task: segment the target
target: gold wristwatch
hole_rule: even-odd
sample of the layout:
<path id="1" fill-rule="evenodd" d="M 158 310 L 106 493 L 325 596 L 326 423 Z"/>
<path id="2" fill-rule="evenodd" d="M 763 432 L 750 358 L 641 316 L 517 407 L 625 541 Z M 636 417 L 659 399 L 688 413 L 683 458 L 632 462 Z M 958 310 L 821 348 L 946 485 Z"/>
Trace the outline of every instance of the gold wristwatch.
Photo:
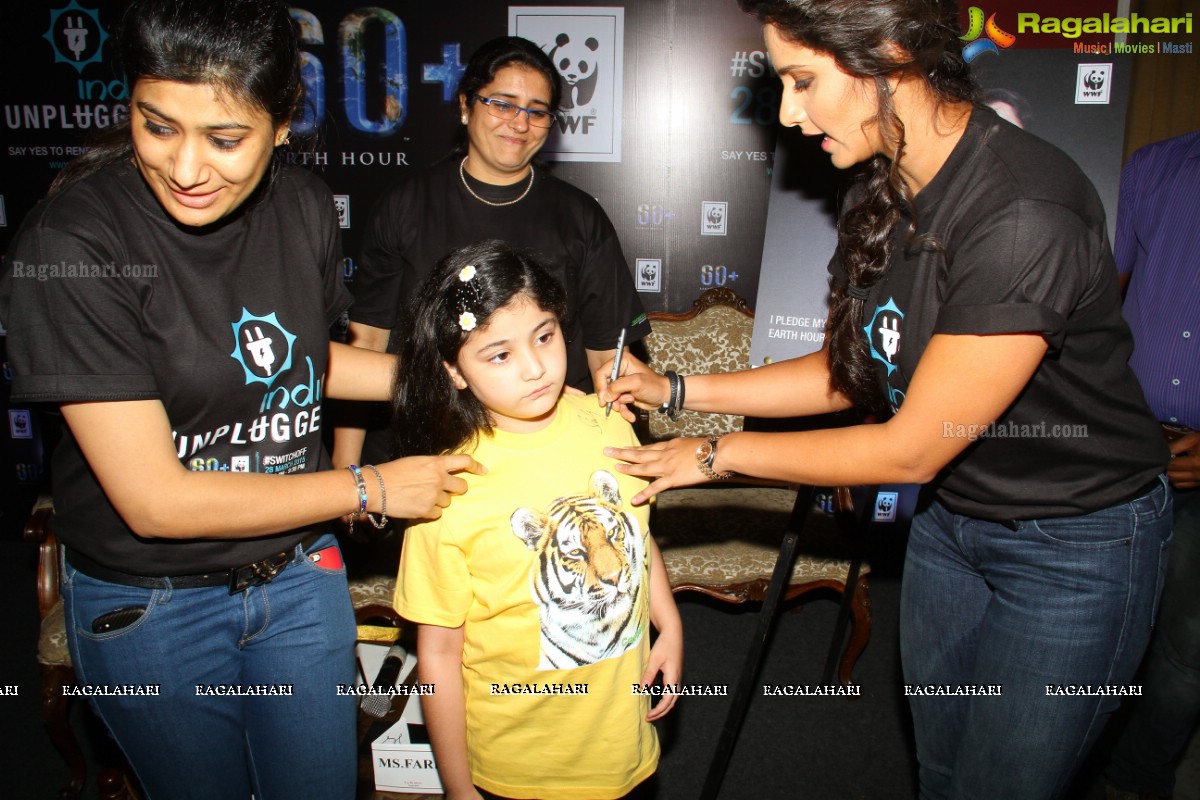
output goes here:
<path id="1" fill-rule="evenodd" d="M 715 471 L 713 467 L 717 450 L 717 443 L 723 434 L 709 438 L 698 446 L 695 452 L 696 463 L 698 470 L 710 480 L 724 480 L 734 476 L 733 472 L 720 473 Z"/>

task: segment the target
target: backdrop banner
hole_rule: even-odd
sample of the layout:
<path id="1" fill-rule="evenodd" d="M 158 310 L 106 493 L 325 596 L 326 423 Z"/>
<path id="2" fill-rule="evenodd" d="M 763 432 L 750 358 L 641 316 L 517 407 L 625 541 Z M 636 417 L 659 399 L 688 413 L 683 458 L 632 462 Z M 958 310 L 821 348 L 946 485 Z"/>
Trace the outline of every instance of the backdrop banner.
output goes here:
<path id="1" fill-rule="evenodd" d="M 324 177 L 334 193 L 344 232 L 346 281 L 353 282 L 363 228 L 378 197 L 387 185 L 446 156 L 461 134 L 456 92 L 468 56 L 485 40 L 511 33 L 531 38 L 553 57 L 564 91 L 563 112 L 541 156 L 556 175 L 595 196 L 617 228 L 630 269 L 647 310 L 684 311 L 706 287 L 728 287 L 758 307 L 751 363 L 799 355 L 820 346 L 825 315 L 827 263 L 834 246 L 833 214 L 847 175 L 832 169 L 813 143 L 788 134 L 776 144 L 780 83 L 770 70 L 758 24 L 731 0 L 653 0 L 598 5 L 567 0 L 544 6 L 461 0 L 433 3 L 301 0 L 290 10 L 302 39 L 306 104 L 295 130 L 315 136 L 315 145 L 293 149 L 288 158 Z M 114 41 L 127 0 L 36 0 L 5 5 L 0 163 L 0 251 L 6 249 L 22 220 L 66 161 L 86 150 L 89 136 L 128 116 L 129 88 L 114 62 Z M 1094 31 L 1090 19 L 1122 13 L 1119 3 L 1084 0 L 995 0 L 990 7 L 962 6 L 963 21 L 984 83 L 1018 93 L 1028 128 L 1068 150 L 1096 182 L 1111 210 L 1116 191 L 1129 58 L 1113 48 L 1124 36 Z M 3 404 L 4 413 L 16 412 L 5 435 L 0 472 L 20 488 L 42 483 L 43 461 L 36 414 Z"/>

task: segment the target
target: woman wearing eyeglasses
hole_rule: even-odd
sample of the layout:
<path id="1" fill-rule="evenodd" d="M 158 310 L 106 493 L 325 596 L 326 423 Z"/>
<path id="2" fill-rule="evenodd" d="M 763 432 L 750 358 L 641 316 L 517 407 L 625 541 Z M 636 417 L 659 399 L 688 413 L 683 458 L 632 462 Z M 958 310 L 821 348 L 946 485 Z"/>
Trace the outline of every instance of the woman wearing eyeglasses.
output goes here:
<path id="1" fill-rule="evenodd" d="M 625 342 L 632 343 L 650 332 L 648 323 L 630 324 L 643 310 L 613 226 L 594 197 L 548 174 L 534 159 L 552 130 L 560 98 L 559 76 L 549 57 L 534 43 L 518 37 L 501 37 L 485 43 L 472 56 L 458 87 L 459 112 L 467 142 L 431 168 L 391 187 L 382 197 L 368 226 L 353 287 L 355 302 L 350 315 L 350 343 L 378 351 L 386 350 L 393 330 L 404 327 L 409 301 L 430 270 L 448 251 L 485 239 L 503 239 L 528 250 L 565 286 L 567 297 L 568 384 L 589 392 L 593 386 L 593 373 L 612 356 L 621 328 L 629 328 Z M 340 428 L 335 438 L 335 464 L 359 463 L 364 447 L 362 430 Z M 366 436 L 365 453 L 385 455 L 388 442 L 382 430 Z"/>

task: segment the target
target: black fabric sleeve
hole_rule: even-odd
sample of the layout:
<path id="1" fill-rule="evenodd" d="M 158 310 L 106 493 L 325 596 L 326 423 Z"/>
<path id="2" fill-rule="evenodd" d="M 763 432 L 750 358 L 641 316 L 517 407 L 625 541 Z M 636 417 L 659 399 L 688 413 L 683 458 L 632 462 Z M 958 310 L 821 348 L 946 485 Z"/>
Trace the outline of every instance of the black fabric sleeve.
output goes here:
<path id="1" fill-rule="evenodd" d="M 323 254 L 321 266 L 323 293 L 325 301 L 325 317 L 327 324 L 333 325 L 338 319 L 352 304 L 353 298 L 343 279 L 343 244 L 336 210 L 331 193 L 326 188 L 323 199 L 323 213 L 320 220 L 323 233 L 322 249 L 318 251 Z"/>
<path id="2" fill-rule="evenodd" d="M 1096 248 L 1103 246 L 1076 215 L 1055 203 L 1022 199 L 989 218 L 976 222 L 962 239 L 962 244 L 948 252 L 943 302 L 933 333 L 977 335 L 1034 332 L 1044 336 L 1053 354 L 1061 348 L 1069 314 L 1081 298 L 1089 277 L 1089 264 L 1097 263 Z"/>
<path id="3" fill-rule="evenodd" d="M 148 400 L 159 396 L 142 331 L 138 283 L 117 277 L 102 277 L 105 265 L 123 265 L 126 259 L 98 240 L 50 228 L 34 227 L 22 233 L 8 255 L 12 266 L 20 262 L 35 267 L 34 277 L 14 278 L 7 350 L 14 374 L 13 399 L 25 401 Z M 46 279 L 36 277 L 40 267 Z"/>
<path id="4" fill-rule="evenodd" d="M 386 329 L 393 329 L 398 325 L 401 306 L 402 287 L 405 271 L 405 261 L 401 251 L 400 233 L 404 220 L 398 190 L 394 187 L 382 197 L 373 210 L 363 236 L 360 255 L 351 288 L 354 300 L 350 312 L 351 321 Z"/>
<path id="5" fill-rule="evenodd" d="M 644 315 L 644 307 L 636 290 L 615 229 L 603 210 L 593 201 L 594 217 L 587 229 L 589 236 L 586 258 L 579 275 L 577 307 L 581 317 L 584 347 L 591 350 L 603 351 L 615 348 L 621 329 L 627 328 L 626 345 L 638 341 L 650 333 L 650 326 Z M 634 321 L 640 317 L 640 321 L 635 326 Z"/>

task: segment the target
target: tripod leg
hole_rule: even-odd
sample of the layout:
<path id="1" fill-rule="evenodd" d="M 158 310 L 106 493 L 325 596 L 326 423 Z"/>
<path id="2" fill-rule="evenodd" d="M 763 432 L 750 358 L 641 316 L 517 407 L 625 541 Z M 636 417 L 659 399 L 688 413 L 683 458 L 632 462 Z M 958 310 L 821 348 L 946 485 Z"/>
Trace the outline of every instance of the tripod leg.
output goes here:
<path id="1" fill-rule="evenodd" d="M 764 646 L 772 628 L 782 596 L 788 584 L 795 559 L 798 540 L 814 501 L 815 487 L 806 492 L 802 490 L 798 492 L 768 589 L 761 608 L 756 632 L 746 656 L 723 728 L 700 795 L 701 800 L 715 800 L 718 793 L 741 726 L 743 722 L 761 663 Z"/>

